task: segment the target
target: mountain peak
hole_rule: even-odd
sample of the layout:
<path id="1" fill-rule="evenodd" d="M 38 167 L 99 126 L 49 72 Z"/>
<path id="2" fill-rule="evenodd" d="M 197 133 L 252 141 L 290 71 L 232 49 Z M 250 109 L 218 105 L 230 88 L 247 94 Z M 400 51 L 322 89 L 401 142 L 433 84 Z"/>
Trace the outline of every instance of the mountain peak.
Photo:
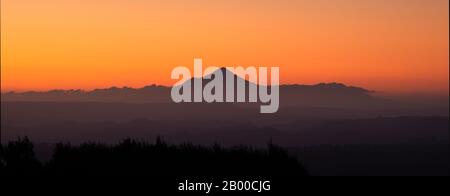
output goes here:
<path id="1" fill-rule="evenodd" d="M 221 71 L 227 71 L 227 68 L 226 67 L 222 67 L 218 69 Z"/>
<path id="2" fill-rule="evenodd" d="M 228 74 L 229 74 L 233 76 L 238 77 L 236 74 L 225 67 L 220 67 L 222 68 L 219 68 L 210 73 L 207 74 L 202 77 L 204 79 L 205 77 L 210 78 L 214 78 L 214 76 L 212 77 L 210 76 L 214 74 L 215 75 L 219 73 L 221 73 L 224 79 Z"/>

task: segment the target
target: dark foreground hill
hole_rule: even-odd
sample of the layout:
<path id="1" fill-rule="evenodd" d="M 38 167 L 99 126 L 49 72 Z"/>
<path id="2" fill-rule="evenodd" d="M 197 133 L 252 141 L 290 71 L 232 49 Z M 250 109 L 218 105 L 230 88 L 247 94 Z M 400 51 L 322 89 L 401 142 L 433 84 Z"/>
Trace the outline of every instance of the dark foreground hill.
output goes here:
<path id="1" fill-rule="evenodd" d="M 165 177 L 254 177 L 269 179 L 273 177 L 295 177 L 308 175 L 304 168 L 295 158 L 291 157 L 281 148 L 269 143 L 267 150 L 257 150 L 243 146 L 231 148 L 223 148 L 218 145 L 207 147 L 189 144 L 175 145 L 168 145 L 159 139 L 153 144 L 128 139 L 116 145 L 105 145 L 93 143 L 87 143 L 77 146 L 61 143 L 56 146 L 52 159 L 44 163 L 37 160 L 34 153 L 33 144 L 26 137 L 9 143 L 1 148 L 0 159 L 0 170 L 2 175 L 54 175 L 59 176 L 63 175 L 76 176 L 142 176 Z"/>

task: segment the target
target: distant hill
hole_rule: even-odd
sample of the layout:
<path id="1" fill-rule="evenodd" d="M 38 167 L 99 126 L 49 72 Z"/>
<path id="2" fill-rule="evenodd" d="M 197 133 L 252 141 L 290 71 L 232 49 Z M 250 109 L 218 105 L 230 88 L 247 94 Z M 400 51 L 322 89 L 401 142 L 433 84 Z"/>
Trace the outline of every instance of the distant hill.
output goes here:
<path id="1" fill-rule="evenodd" d="M 15 101 L 38 102 L 108 102 L 131 103 L 147 103 L 170 102 L 170 87 L 152 85 L 150 86 L 146 86 L 142 88 L 134 88 L 124 87 L 122 88 L 114 87 L 103 89 L 97 89 L 90 91 L 78 90 L 54 90 L 42 92 L 32 91 L 18 93 L 12 92 L 2 93 L 2 101 Z"/>
<path id="2" fill-rule="evenodd" d="M 34 101 L 57 102 L 112 102 L 135 103 L 146 103 L 171 102 L 170 95 L 170 91 L 171 87 L 158 85 L 150 85 L 140 88 L 120 87 L 113 87 L 102 89 L 95 89 L 91 91 L 86 91 L 78 89 L 63 90 L 59 89 L 55 90 L 45 91 L 10 92 L 2 93 L 2 101 Z M 321 83 L 314 85 L 301 85 L 297 84 L 291 85 L 280 85 L 280 90 L 288 95 L 302 94 L 306 96 L 311 95 L 329 95 L 333 94 L 338 95 L 356 96 L 371 97 L 371 91 L 359 87 L 347 86 L 345 84 L 337 83 Z M 207 79 L 203 81 L 209 82 Z"/>

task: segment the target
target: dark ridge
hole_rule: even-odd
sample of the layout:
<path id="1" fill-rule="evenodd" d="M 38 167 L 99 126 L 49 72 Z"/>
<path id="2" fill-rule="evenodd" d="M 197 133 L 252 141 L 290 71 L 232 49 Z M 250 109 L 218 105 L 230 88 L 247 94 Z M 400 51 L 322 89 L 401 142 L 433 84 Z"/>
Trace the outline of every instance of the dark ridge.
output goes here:
<path id="1" fill-rule="evenodd" d="M 59 143 L 55 148 L 52 159 L 48 162 L 42 163 L 37 160 L 34 154 L 33 144 L 26 136 L 1 147 L 0 156 L 0 170 L 3 175 L 47 175 L 96 176 L 141 176 L 164 177 L 187 177 L 191 176 L 202 177 L 264 177 L 268 178 L 286 176 L 298 177 L 308 175 L 302 165 L 294 158 L 288 155 L 284 149 L 269 143 L 266 150 L 258 150 L 245 146 L 230 148 L 224 148 L 217 144 L 207 147 L 187 143 L 179 145 L 170 145 L 158 138 L 154 144 L 135 140 L 127 139 L 116 145 L 107 145 L 95 143 L 87 143 L 77 146 Z"/>

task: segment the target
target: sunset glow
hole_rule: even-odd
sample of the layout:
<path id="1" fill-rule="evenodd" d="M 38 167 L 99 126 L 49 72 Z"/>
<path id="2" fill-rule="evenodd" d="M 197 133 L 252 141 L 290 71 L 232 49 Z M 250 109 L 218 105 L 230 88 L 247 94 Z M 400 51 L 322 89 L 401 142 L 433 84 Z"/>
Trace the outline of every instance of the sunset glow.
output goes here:
<path id="1" fill-rule="evenodd" d="M 107 88 L 113 86 L 140 87 L 151 84 L 172 85 L 176 82 L 170 78 L 172 69 L 177 66 L 193 67 L 193 58 L 202 58 L 205 66 L 280 66 L 280 83 L 285 84 L 313 84 L 323 82 L 339 82 L 387 93 L 427 93 L 447 95 L 449 90 L 449 0 L 373 0 L 369 1 L 349 0 L 330 1 L 324 0 L 307 0 L 299 1 L 283 0 L 245 1 L 169 0 L 155 1 L 133 0 L 126 1 L 112 0 L 1 0 L 1 91 Z"/>

